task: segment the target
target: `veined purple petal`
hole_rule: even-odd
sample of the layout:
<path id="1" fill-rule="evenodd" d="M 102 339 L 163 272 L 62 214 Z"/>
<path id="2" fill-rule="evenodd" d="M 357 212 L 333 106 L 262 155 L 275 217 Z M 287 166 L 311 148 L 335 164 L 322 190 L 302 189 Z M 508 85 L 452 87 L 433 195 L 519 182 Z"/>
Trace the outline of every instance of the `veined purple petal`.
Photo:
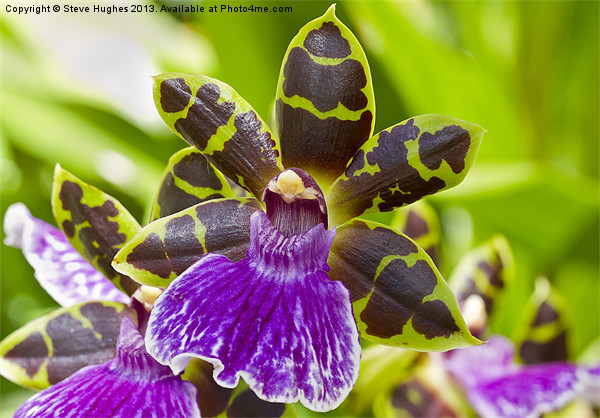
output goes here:
<path id="1" fill-rule="evenodd" d="M 514 348 L 509 341 L 499 337 L 494 337 L 486 345 L 459 350 L 449 353 L 446 359 L 447 368 L 464 384 L 471 406 L 482 416 L 523 417 L 537 417 L 544 413 L 559 409 L 576 398 L 589 396 L 590 389 L 595 389 L 597 396 L 600 383 L 597 367 L 592 369 L 568 363 L 548 363 L 519 367 L 513 363 Z"/>
<path id="2" fill-rule="evenodd" d="M 339 282 L 332 282 L 325 272 L 329 270 L 326 261 L 335 232 L 326 230 L 321 223 L 305 233 L 287 238 L 274 228 L 264 212 L 258 211 L 251 216 L 251 241 L 246 258 L 234 263 L 221 255 L 207 255 L 179 276 L 158 298 L 152 311 L 146 335 L 146 344 L 149 352 L 161 363 L 170 365 L 175 374 L 183 369 L 191 357 L 205 359 L 215 365 L 214 378 L 222 387 L 236 387 L 241 376 L 260 398 L 272 402 L 292 403 L 298 401 L 317 412 L 336 408 L 349 393 L 358 376 L 360 349 L 357 327 L 352 314 L 349 291 Z"/>
<path id="3" fill-rule="evenodd" d="M 6 235 L 5 244 L 22 249 L 23 253 L 30 264 L 35 270 L 35 277 L 43 288 L 62 306 L 71 306 L 78 303 L 90 301 L 104 300 L 128 303 L 130 298 L 122 292 L 91 265 L 76 251 L 65 236 L 62 231 L 32 216 L 27 208 L 22 203 L 15 203 L 7 209 L 4 220 L 4 228 Z"/>
<path id="4" fill-rule="evenodd" d="M 24 403 L 15 413 L 15 418 L 48 416 L 65 417 L 169 417 L 200 417 L 197 401 L 197 391 L 193 385 L 172 374 L 170 369 L 157 363 L 145 350 L 143 338 L 130 318 L 125 318 L 122 323 L 117 348 L 117 357 L 104 364 L 85 367 L 68 378 L 35 395 Z"/>
<path id="5" fill-rule="evenodd" d="M 588 384 L 592 383 L 593 377 L 588 374 L 585 368 L 565 363 L 555 363 L 528 366 L 515 373 L 487 382 L 469 390 L 468 396 L 472 405 L 477 412 L 484 416 L 525 417 L 536 417 L 544 413 L 556 410 L 564 406 L 584 393 Z"/>

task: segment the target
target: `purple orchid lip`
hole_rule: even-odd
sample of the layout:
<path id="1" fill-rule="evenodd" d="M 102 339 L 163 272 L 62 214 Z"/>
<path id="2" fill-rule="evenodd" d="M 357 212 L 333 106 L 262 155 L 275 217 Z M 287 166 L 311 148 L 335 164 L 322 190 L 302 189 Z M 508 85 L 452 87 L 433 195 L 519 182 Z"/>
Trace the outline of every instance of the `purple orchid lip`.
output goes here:
<path id="1" fill-rule="evenodd" d="M 342 283 L 331 281 L 327 275 L 327 257 L 336 232 L 325 229 L 322 222 L 304 233 L 288 237 L 272 225 L 265 212 L 257 211 L 251 216 L 251 243 L 246 258 L 234 263 L 222 255 L 209 254 L 188 269 L 170 284 L 158 298 L 152 310 L 146 336 L 146 348 L 160 363 L 169 365 L 175 373 L 181 372 L 193 356 L 212 363 L 215 367 L 213 376 L 220 386 L 234 388 L 242 377 L 253 391 L 264 401 L 290 403 L 299 401 L 314 411 L 326 411 L 336 408 L 349 393 L 358 376 L 360 349 L 357 327 L 353 316 L 349 292 Z"/>
<path id="2" fill-rule="evenodd" d="M 280 172 L 270 180 L 263 194 L 263 199 L 267 208 L 267 215 L 272 223 L 284 236 L 288 237 L 306 232 L 321 222 L 327 230 L 328 226 L 326 202 L 324 196 L 316 181 L 304 170 L 297 168 L 290 168 Z"/>

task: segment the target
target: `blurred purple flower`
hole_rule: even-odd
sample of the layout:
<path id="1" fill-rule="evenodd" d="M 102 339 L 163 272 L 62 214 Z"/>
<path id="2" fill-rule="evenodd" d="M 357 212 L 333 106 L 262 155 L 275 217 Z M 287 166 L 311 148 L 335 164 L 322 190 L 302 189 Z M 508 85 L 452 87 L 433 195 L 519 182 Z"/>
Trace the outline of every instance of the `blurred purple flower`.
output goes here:
<path id="1" fill-rule="evenodd" d="M 517 365 L 514 361 L 515 349 L 511 341 L 499 336 L 493 336 L 486 345 L 446 353 L 444 357 L 446 367 L 464 387 L 471 405 L 480 416 L 523 417 L 536 417 L 560 408 L 577 398 L 584 398 L 597 405 L 600 398 L 600 366 L 589 367 L 563 362 L 550 363 L 522 366 Z"/>

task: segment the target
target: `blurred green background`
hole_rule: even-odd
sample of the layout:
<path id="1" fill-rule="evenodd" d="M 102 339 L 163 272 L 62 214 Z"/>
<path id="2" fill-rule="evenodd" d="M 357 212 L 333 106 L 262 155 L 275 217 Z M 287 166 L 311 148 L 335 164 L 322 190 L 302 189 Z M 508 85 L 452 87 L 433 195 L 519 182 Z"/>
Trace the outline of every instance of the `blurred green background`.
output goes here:
<path id="1" fill-rule="evenodd" d="M 337 15 L 360 39 L 371 65 L 376 101 L 376 132 L 416 114 L 439 113 L 474 122 L 487 129 L 476 162 L 463 184 L 430 200 L 442 221 L 445 249 L 440 269 L 446 278 L 464 252 L 498 232 L 506 235 L 515 253 L 516 275 L 492 324 L 492 331 L 509 336 L 514 335 L 536 277 L 544 274 L 565 298 L 572 329 L 570 342 L 573 361 L 598 338 L 600 325 L 599 248 L 599 3 L 594 1 L 395 2 L 337 1 Z M 118 198 L 144 224 L 163 168 L 171 154 L 186 145 L 165 127 L 153 107 L 150 75 L 170 71 L 206 73 L 231 85 L 268 121 L 281 61 L 288 43 L 302 25 L 326 12 L 330 2 L 310 1 L 257 3 L 253 5 L 291 6 L 291 13 L 176 13 L 76 14 L 58 13 L 18 15 L 0 11 L 1 61 L 0 118 L 1 158 L 0 197 L 2 214 L 13 202 L 24 202 L 35 216 L 53 223 L 49 201 L 53 168 L 56 163 Z M 18 250 L 1 245 L 1 338 L 58 305 L 35 282 L 33 271 Z M 0 416 L 31 394 L 2 378 Z M 224 4 L 249 6 L 249 2 L 202 2 L 205 7 Z M 380 216 L 381 221 L 389 221 L 391 215 Z"/>

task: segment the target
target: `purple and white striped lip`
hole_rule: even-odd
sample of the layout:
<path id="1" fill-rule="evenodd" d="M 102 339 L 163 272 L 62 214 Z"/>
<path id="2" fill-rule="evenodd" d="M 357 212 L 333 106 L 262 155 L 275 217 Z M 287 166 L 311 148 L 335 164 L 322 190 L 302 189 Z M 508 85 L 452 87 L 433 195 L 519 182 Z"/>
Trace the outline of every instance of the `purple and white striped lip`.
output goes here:
<path id="1" fill-rule="evenodd" d="M 327 210 L 324 196 L 316 181 L 304 170 L 297 168 L 290 168 L 280 172 L 270 180 L 263 194 L 263 200 L 266 205 L 267 215 L 274 226 L 286 237 L 306 232 L 321 222 L 327 230 L 328 226 Z"/>
<path id="2" fill-rule="evenodd" d="M 287 237 L 273 225 L 264 212 L 258 211 L 251 216 L 251 242 L 245 258 L 235 263 L 221 255 L 211 254 L 204 257 L 174 280 L 158 298 L 151 312 L 146 335 L 147 351 L 162 364 L 169 365 L 175 373 L 181 372 L 193 356 L 214 364 L 214 380 L 223 387 L 234 388 L 242 377 L 259 398 L 270 402 L 291 403 L 299 401 L 308 408 L 317 411 L 326 411 L 336 408 L 347 396 L 357 379 L 361 352 L 357 326 L 354 319 L 349 292 L 341 282 L 332 282 L 327 275 L 327 259 L 336 231 L 325 230 L 322 222 L 304 233 Z"/>

